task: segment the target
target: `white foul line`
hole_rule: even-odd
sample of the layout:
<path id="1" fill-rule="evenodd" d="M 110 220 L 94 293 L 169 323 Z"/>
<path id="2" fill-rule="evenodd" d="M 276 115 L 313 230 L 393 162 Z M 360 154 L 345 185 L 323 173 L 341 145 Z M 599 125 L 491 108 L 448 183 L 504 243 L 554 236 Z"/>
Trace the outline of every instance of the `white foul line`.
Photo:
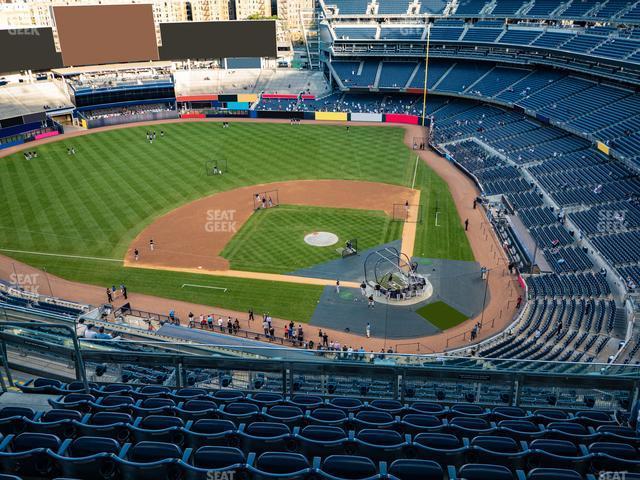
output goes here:
<path id="1" fill-rule="evenodd" d="M 228 289 L 223 287 L 209 286 L 193 284 L 184 284 L 180 287 L 183 288 L 186 286 L 188 287 L 203 288 L 211 289 L 222 290 L 226 293 Z"/>
<path id="2" fill-rule="evenodd" d="M 415 183 L 416 179 L 418 162 L 420 157 L 418 156 L 420 155 L 416 155 L 416 162 L 415 164 L 413 177 L 412 186 L 411 188 L 414 189 L 415 187 Z"/>
<path id="3" fill-rule="evenodd" d="M 49 253 L 18 250 L 6 249 L 0 248 L 1 252 L 15 253 L 36 255 L 57 257 L 77 259 L 92 260 L 105 261 L 122 263 L 122 259 L 117 259 L 97 257 L 84 256 L 61 254 Z"/>

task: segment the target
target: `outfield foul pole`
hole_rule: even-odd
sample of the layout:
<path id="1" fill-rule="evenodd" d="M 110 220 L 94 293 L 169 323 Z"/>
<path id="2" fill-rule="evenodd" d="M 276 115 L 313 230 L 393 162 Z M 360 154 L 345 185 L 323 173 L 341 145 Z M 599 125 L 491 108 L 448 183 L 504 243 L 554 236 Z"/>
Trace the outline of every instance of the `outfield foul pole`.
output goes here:
<path id="1" fill-rule="evenodd" d="M 426 106 L 427 90 L 428 68 L 429 57 L 430 39 L 430 34 L 431 24 L 429 24 L 427 30 L 426 48 L 425 59 L 425 73 L 423 91 L 423 101 L 422 120 L 422 124 L 423 130 L 425 126 L 426 114 Z"/>

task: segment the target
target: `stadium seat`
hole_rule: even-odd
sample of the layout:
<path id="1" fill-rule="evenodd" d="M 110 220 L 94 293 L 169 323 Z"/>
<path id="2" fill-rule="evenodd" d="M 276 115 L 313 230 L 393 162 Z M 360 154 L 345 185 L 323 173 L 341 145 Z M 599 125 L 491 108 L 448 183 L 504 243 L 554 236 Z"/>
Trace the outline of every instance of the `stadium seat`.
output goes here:
<path id="1" fill-rule="evenodd" d="M 83 437 L 65 440 L 57 451 L 49 454 L 60 467 L 62 475 L 72 478 L 110 478 L 116 475 L 116 466 L 115 457 L 119 454 L 121 447 L 117 441 L 111 438 L 97 437 Z"/>
<path id="2" fill-rule="evenodd" d="M 359 411 L 351 421 L 357 430 L 366 428 L 371 429 L 371 428 L 390 429 L 395 428 L 399 422 L 399 418 L 394 418 L 390 413 L 382 411 L 372 411 L 362 410 L 364 411 Z"/>
<path id="3" fill-rule="evenodd" d="M 142 400 L 138 400 L 132 408 L 132 412 L 135 417 L 154 415 L 173 415 L 175 412 L 176 403 L 172 400 L 168 398 L 156 397 L 158 398 L 150 397 Z"/>
<path id="4" fill-rule="evenodd" d="M 268 451 L 290 451 L 295 450 L 295 441 L 287 424 L 283 423 L 267 422 L 254 422 L 247 425 L 241 425 L 238 431 L 238 433 L 243 451 L 249 452 L 262 453 Z"/>
<path id="5" fill-rule="evenodd" d="M 634 446 L 626 444 L 606 442 L 596 442 L 588 446 L 589 453 L 593 454 L 592 465 L 596 471 L 623 471 L 640 472 L 640 454 Z"/>
<path id="6" fill-rule="evenodd" d="M 421 414 L 405 414 L 401 420 L 399 426 L 404 432 L 412 435 L 416 435 L 420 433 L 433 432 L 442 432 L 446 427 L 446 420 L 441 419 L 433 415 Z"/>
<path id="7" fill-rule="evenodd" d="M 337 398 L 332 398 L 327 402 L 332 406 L 341 409 L 347 412 L 355 413 L 362 409 L 364 405 L 359 399 L 353 398 L 345 398 L 335 397 Z"/>
<path id="8" fill-rule="evenodd" d="M 392 430 L 370 429 L 363 429 L 358 432 L 353 439 L 349 438 L 355 442 L 356 454 L 373 459 L 375 461 L 385 461 L 389 462 L 395 459 L 406 457 L 406 452 L 411 442 L 411 438 L 408 434 L 405 438 L 399 433 Z"/>
<path id="9" fill-rule="evenodd" d="M 59 409 L 53 409 L 37 415 L 35 420 L 24 418 L 22 427 L 24 431 L 36 433 L 47 433 L 55 435 L 61 438 L 69 438 L 74 436 L 76 431 L 76 423 L 81 421 L 83 417 L 81 413 L 75 410 Z"/>
<path id="10" fill-rule="evenodd" d="M 200 419 L 188 422 L 183 430 L 185 447 L 194 448 L 198 448 L 202 446 L 235 446 L 239 445 L 236 426 L 230 420 L 210 419 Z"/>
<path id="11" fill-rule="evenodd" d="M 269 407 L 265 407 L 261 413 L 262 418 L 266 421 L 275 422 L 280 422 L 290 426 L 295 426 L 300 425 L 304 417 L 304 412 L 298 407 L 287 405 L 277 405 Z"/>
<path id="12" fill-rule="evenodd" d="M 466 463 L 468 454 L 470 449 L 467 440 L 462 440 L 454 435 L 442 433 L 421 433 L 413 438 L 412 447 L 415 451 L 416 458 L 437 461 L 444 469 L 449 465 L 461 466 Z"/>
<path id="13" fill-rule="evenodd" d="M 27 477 L 49 477 L 55 472 L 55 465 L 47 450 L 58 451 L 61 445 L 60 439 L 54 435 L 42 433 L 22 433 L 16 436 L 14 435 L 9 435 L 4 438 L 0 444 L 0 471 L 11 474 Z"/>
<path id="14" fill-rule="evenodd" d="M 591 457 L 584 446 L 578 446 L 571 442 L 563 440 L 536 439 L 529 445 L 530 451 L 528 461 L 530 468 L 539 467 L 565 469 L 575 470 L 581 473 L 586 473 L 590 465 Z"/>
<path id="15" fill-rule="evenodd" d="M 279 479 L 286 479 L 291 480 L 304 479 L 310 477 L 312 470 L 308 460 L 302 455 L 296 453 L 274 452 L 265 452 L 258 457 L 254 464 L 249 463 L 247 469 L 256 480 Z"/>
<path id="16" fill-rule="evenodd" d="M 61 396 L 55 399 L 48 399 L 48 403 L 55 409 L 70 409 L 85 412 L 91 411 L 91 406 L 90 404 L 96 401 L 96 397 L 90 394 L 82 393 L 70 393 Z"/>
<path id="17" fill-rule="evenodd" d="M 409 459 L 399 459 L 390 464 L 389 469 L 389 474 L 400 480 L 440 480 L 444 478 L 444 472 L 438 463 L 429 460 Z"/>
<path id="18" fill-rule="evenodd" d="M 289 404 L 295 406 L 303 410 L 311 410 L 320 407 L 325 403 L 321 397 L 306 395 L 297 395 L 286 401 Z"/>
<path id="19" fill-rule="evenodd" d="M 175 478 L 179 471 L 179 463 L 182 458 L 183 454 L 182 450 L 175 444 L 156 442 L 149 442 L 145 441 L 134 445 L 130 444 L 125 444 L 115 459 L 122 478 L 126 480 L 156 480 L 160 478 Z"/>
<path id="20" fill-rule="evenodd" d="M 0 411 L 0 432 L 4 435 L 23 432 L 25 425 L 25 419 L 32 419 L 35 417 L 35 413 L 32 409 L 25 407 L 3 407 Z"/>
<path id="21" fill-rule="evenodd" d="M 247 401 L 254 403 L 262 407 L 268 407 L 274 405 L 280 404 L 284 402 L 284 398 L 280 394 L 268 392 L 258 392 L 247 395 Z"/>
<path id="22" fill-rule="evenodd" d="M 148 385 L 139 388 L 128 393 L 133 397 L 138 400 L 144 400 L 150 398 L 162 398 L 172 391 L 169 387 L 153 385 Z"/>
<path id="23" fill-rule="evenodd" d="M 305 415 L 305 421 L 309 424 L 342 426 L 346 425 L 348 418 L 347 414 L 343 410 L 336 408 L 316 408 L 315 410 L 307 411 Z"/>
<path id="24" fill-rule="evenodd" d="M 180 446 L 183 442 L 183 435 L 182 430 L 184 423 L 182 419 L 178 417 L 157 415 L 150 415 L 145 417 L 138 417 L 130 427 L 131 436 L 134 442 L 148 441 L 173 443 Z"/>
<path id="25" fill-rule="evenodd" d="M 39 377 L 41 378 L 31 379 L 23 384 L 17 382 L 16 385 L 22 392 L 32 394 L 39 394 L 60 395 L 64 389 L 64 384 L 60 381 L 55 379 Z"/>
<path id="26" fill-rule="evenodd" d="M 469 457 L 474 463 L 479 462 L 487 462 L 492 464 L 501 465 L 511 468 L 523 468 L 528 458 L 529 451 L 526 445 L 519 445 L 513 438 L 482 435 L 471 439 Z"/>
<path id="27" fill-rule="evenodd" d="M 348 455 L 333 455 L 324 459 L 320 467 L 322 472 L 329 475 L 334 478 L 349 480 L 367 479 L 372 479 L 381 478 L 378 472 L 378 468 L 370 458 Z"/>
<path id="28" fill-rule="evenodd" d="M 74 422 L 75 428 L 80 436 L 99 437 L 107 437 L 115 439 L 120 442 L 125 442 L 129 439 L 130 433 L 129 427 L 134 421 L 132 417 L 127 413 L 115 412 L 99 412 L 94 414 L 86 414 L 83 418 L 81 422 Z"/>
<path id="29" fill-rule="evenodd" d="M 346 432 L 341 428 L 336 426 L 316 425 L 308 425 L 298 432 L 294 433 L 294 437 L 299 451 L 309 458 L 333 455 L 338 455 L 346 453 L 347 445 L 350 441 Z"/>
<path id="30" fill-rule="evenodd" d="M 260 420 L 260 416 L 261 412 L 259 407 L 253 403 L 243 402 L 234 402 L 236 401 L 220 406 L 219 413 L 221 418 L 233 421 L 238 425 L 242 423 L 248 423 Z"/>
<path id="31" fill-rule="evenodd" d="M 222 477 L 222 472 L 233 472 L 240 477 L 243 475 L 246 469 L 246 461 L 245 454 L 237 448 L 220 446 L 203 446 L 197 449 L 185 451 L 179 465 L 185 479 L 192 480 L 203 480 L 215 477 L 216 472 L 219 472 L 217 477 Z"/>
<path id="32" fill-rule="evenodd" d="M 486 464 L 466 464 L 461 467 L 457 473 L 457 477 L 455 470 L 449 468 L 449 476 L 451 480 L 457 479 L 472 480 L 516 480 L 518 476 L 505 466 Z"/>
<path id="33" fill-rule="evenodd" d="M 219 411 L 218 406 L 214 401 L 206 399 L 195 398 L 179 403 L 174 409 L 175 413 L 181 418 L 186 421 L 189 420 L 196 420 L 205 418 L 212 419 L 219 417 Z"/>

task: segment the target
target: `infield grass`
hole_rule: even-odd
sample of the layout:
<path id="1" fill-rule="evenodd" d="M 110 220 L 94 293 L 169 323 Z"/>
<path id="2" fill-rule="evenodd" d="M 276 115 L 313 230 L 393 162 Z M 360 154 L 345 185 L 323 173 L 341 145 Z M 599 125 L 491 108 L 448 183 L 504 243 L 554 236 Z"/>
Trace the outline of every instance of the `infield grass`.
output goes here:
<path id="1" fill-rule="evenodd" d="M 121 259 L 133 238 L 156 218 L 186 203 L 216 192 L 266 182 L 306 179 L 347 179 L 372 181 L 411 186 L 416 156 L 403 143 L 404 129 L 352 126 L 349 132 L 342 126 L 257 123 L 232 123 L 230 128 L 222 129 L 220 123 L 194 122 L 132 127 L 65 139 L 37 147 L 38 158 L 26 162 L 21 152 L 0 160 L 0 248 L 29 251 Z M 127 273 L 138 280 L 129 281 L 131 290 L 177 299 L 242 310 L 268 301 L 278 303 L 277 295 L 264 295 L 277 289 L 268 281 L 263 288 L 246 280 L 247 288 L 238 288 L 225 298 L 212 297 L 209 292 L 186 292 L 173 286 L 174 273 L 157 271 L 140 274 L 88 260 L 75 260 L 6 253 L 65 278 L 98 285 L 111 285 Z M 446 184 L 426 166 L 420 162 L 415 187 L 422 190 L 425 219 L 418 227 L 415 254 L 424 257 L 473 260 L 472 254 Z M 288 290 L 287 303 L 272 311 L 273 315 L 299 320 L 310 318 L 315 303 L 306 299 L 320 297 L 321 286 Z M 205 176 L 205 161 L 223 157 L 228 161 L 229 171 L 223 177 Z M 165 131 L 166 135 L 150 145 L 145 138 L 148 129 Z M 439 206 L 439 227 L 435 226 L 432 213 L 436 200 Z M 78 154 L 69 157 L 66 149 L 74 146 Z"/>
<path id="2" fill-rule="evenodd" d="M 226 246 L 221 255 L 231 261 L 231 269 L 275 273 L 286 273 L 327 261 L 341 258 L 335 249 L 345 246 L 346 241 L 357 237 L 358 245 L 360 251 L 401 238 L 402 223 L 394 221 L 382 211 L 374 211 L 286 205 L 281 205 L 276 208 L 256 211 Z M 310 246 L 304 242 L 304 236 L 315 231 L 324 231 L 336 234 L 339 239 L 335 245 L 323 247 Z"/>
<path id="3" fill-rule="evenodd" d="M 453 327 L 469 319 L 467 316 L 442 301 L 438 301 L 426 305 L 417 310 L 416 312 L 430 323 L 441 330 L 445 330 Z"/>

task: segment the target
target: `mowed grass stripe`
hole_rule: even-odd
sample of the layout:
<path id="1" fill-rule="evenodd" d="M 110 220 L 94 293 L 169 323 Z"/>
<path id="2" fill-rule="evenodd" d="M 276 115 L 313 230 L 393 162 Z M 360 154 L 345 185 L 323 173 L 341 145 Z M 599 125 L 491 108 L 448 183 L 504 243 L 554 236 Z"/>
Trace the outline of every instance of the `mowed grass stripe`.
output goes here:
<path id="1" fill-rule="evenodd" d="M 126 284 L 130 292 L 154 295 L 165 298 L 231 309 L 244 313 L 251 307 L 257 315 L 268 312 L 275 317 L 291 319 L 301 322 L 309 322 L 323 290 L 321 286 L 308 285 L 280 282 L 273 282 L 165 271 L 161 272 L 137 268 L 125 268 L 115 263 L 80 259 L 59 258 L 25 254 L 11 254 L 18 260 L 40 268 L 46 267 L 48 272 L 53 272 L 65 278 L 73 277 L 80 282 L 104 287 L 114 285 Z M 222 287 L 229 290 L 225 293 L 217 290 L 180 288 L 184 283 Z M 215 312 L 217 308 L 213 307 L 203 312 L 193 312 L 195 314 Z M 257 322 L 251 329 L 261 330 L 261 325 Z M 42 294 L 52 293 L 43 288 Z M 54 287 L 53 295 L 57 294 Z"/>
<path id="2" fill-rule="evenodd" d="M 157 124 L 156 133 L 162 128 L 167 134 L 152 145 L 145 141 L 146 126 L 101 132 L 82 137 L 66 139 L 36 147 L 40 158 L 27 162 L 20 153 L 0 160 L 0 247 L 41 252 L 112 258 L 122 257 L 131 240 L 146 226 L 158 217 L 192 200 L 218 192 L 254 184 L 285 180 L 310 179 L 353 179 L 410 186 L 416 154 L 403 145 L 404 130 L 400 128 L 352 127 L 347 134 L 345 126 L 232 123 L 230 128 L 223 130 L 218 123 L 202 123 Z M 461 223 L 444 183 L 429 169 L 421 164 L 415 186 L 423 191 L 423 202 L 431 204 L 438 198 L 441 205 L 440 221 L 443 227 L 435 228 L 426 211 L 423 224 L 418 225 L 416 250 L 421 256 L 460 259 L 472 258 Z M 221 156 L 227 159 L 230 172 L 222 177 L 206 177 L 204 161 Z M 71 280 L 90 277 L 91 268 L 81 275 L 45 257 L 38 260 L 40 265 L 53 262 L 49 271 L 66 275 Z M 215 302 L 221 306 L 237 305 L 237 293 L 213 300 L 204 292 L 191 292 L 202 302 Z M 295 305 L 302 299 L 290 297 L 290 313 L 298 315 Z M 76 156 L 67 155 L 67 146 L 74 146 L 78 152 Z M 171 298 L 182 298 L 183 292 L 174 292 Z M 157 279 L 162 280 L 165 272 L 156 272 Z M 277 255 L 288 254 L 274 248 Z M 156 293 L 166 293 L 159 287 Z M 278 267 L 287 267 L 288 261 Z"/>

